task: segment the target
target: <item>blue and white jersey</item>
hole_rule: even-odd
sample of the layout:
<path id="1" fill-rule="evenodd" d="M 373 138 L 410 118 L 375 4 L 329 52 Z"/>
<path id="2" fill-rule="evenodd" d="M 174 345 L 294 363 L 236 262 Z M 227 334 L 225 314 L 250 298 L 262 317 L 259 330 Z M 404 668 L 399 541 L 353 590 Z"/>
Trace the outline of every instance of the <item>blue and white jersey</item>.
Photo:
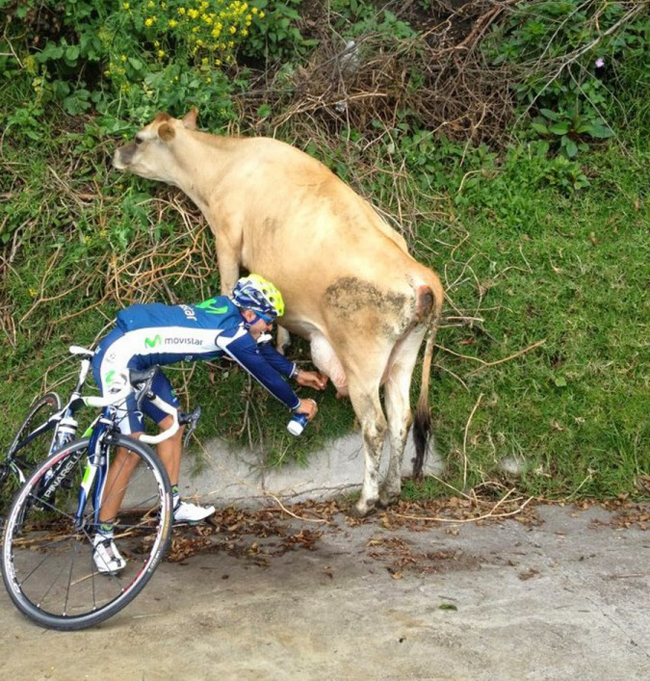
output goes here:
<path id="1" fill-rule="evenodd" d="M 243 367 L 273 395 L 293 410 L 299 406 L 300 400 L 281 376 L 291 377 L 297 373 L 296 365 L 279 353 L 268 343 L 256 343 L 245 327 L 240 311 L 227 296 L 219 296 L 195 305 L 136 304 L 117 313 L 116 329 L 101 341 L 93 361 L 93 370 L 99 387 L 106 387 L 127 368 L 144 369 L 156 364 L 163 366 L 182 361 L 208 360 L 227 355 Z"/>

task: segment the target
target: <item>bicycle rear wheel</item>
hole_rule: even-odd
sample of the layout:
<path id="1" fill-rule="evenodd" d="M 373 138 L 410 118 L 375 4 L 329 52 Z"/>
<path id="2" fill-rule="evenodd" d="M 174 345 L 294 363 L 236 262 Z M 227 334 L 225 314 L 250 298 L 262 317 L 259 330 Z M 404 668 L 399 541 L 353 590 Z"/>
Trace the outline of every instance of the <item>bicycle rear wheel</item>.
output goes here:
<path id="1" fill-rule="evenodd" d="M 33 402 L 28 413 L 14 438 L 11 449 L 31 432 L 44 423 L 55 413 L 61 410 L 62 406 L 61 396 L 54 392 L 48 392 Z M 54 430 L 46 430 L 49 437 L 44 438 L 45 433 L 35 439 L 27 445 L 20 449 L 16 458 L 21 470 L 31 469 L 48 454 Z M 3 484 L 10 471 L 10 466 L 3 466 L 0 470 L 0 484 Z"/>
<path id="2" fill-rule="evenodd" d="M 125 436 L 112 436 L 107 446 L 113 462 L 117 447 L 124 447 L 138 460 L 121 507 L 115 532 L 115 542 L 128 564 L 118 575 L 100 574 L 94 561 L 92 539 L 96 532 L 95 515 L 91 499 L 84 504 L 81 526 L 73 518 L 79 507 L 78 494 L 88 460 L 88 439 L 75 441 L 55 453 L 39 466 L 16 496 L 6 521 L 2 551 L 2 576 L 11 599 L 21 612 L 43 627 L 62 630 L 82 629 L 99 623 L 120 611 L 142 590 L 152 576 L 168 545 L 172 523 L 171 490 L 167 475 L 159 459 L 146 445 Z M 57 487 L 56 492 L 50 499 L 45 498 L 42 484 L 50 470 Z M 104 500 L 117 491 L 105 489 Z"/>

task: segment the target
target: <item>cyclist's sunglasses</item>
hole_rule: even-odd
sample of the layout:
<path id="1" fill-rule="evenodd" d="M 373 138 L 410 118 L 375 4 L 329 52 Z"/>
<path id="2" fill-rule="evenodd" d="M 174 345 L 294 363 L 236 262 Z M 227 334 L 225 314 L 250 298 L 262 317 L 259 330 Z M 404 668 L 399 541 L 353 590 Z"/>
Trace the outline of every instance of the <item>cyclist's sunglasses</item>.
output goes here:
<path id="1" fill-rule="evenodd" d="M 273 324 L 276 320 L 276 318 L 272 316 L 264 314 L 261 313 L 256 310 L 254 310 L 256 316 L 264 321 L 268 324 Z"/>

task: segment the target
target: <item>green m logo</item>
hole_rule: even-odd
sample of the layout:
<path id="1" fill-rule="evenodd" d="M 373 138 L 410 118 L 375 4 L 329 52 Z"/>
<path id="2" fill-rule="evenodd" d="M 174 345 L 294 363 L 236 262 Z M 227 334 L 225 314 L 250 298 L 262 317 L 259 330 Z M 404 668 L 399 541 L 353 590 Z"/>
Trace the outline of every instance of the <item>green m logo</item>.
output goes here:
<path id="1" fill-rule="evenodd" d="M 162 340 L 160 334 L 157 334 L 153 339 L 145 338 L 145 346 L 149 348 L 153 348 L 157 346 L 162 344 Z"/>
<path id="2" fill-rule="evenodd" d="M 196 308 L 204 310 L 207 314 L 225 314 L 228 310 L 228 306 L 215 306 L 216 300 L 215 298 L 212 298 L 199 304 L 195 305 Z"/>

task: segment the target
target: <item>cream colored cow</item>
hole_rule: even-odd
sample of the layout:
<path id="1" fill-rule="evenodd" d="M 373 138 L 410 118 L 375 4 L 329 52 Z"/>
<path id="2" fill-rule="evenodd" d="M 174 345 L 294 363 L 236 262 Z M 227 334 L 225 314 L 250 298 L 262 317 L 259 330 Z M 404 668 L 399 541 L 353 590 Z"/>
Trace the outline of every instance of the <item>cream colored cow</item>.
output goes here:
<path id="1" fill-rule="evenodd" d="M 404 240 L 384 223 L 371 206 L 320 162 L 288 144 L 269 138 L 241 138 L 217 136 L 196 130 L 196 109 L 180 120 L 161 113 L 135 136 L 135 140 L 115 151 L 114 167 L 181 188 L 205 215 L 215 237 L 222 294 L 229 293 L 238 277 L 240 265 L 269 279 L 282 291 L 286 306 L 283 327 L 309 340 L 314 364 L 331 379 L 340 394 L 349 396 L 362 428 L 365 456 L 365 471 L 361 496 L 353 512 L 364 517 L 379 503 L 385 506 L 399 499 L 401 462 L 412 418 L 409 396 L 411 378 L 423 337 L 428 333 L 414 427 L 416 450 L 414 473 L 420 474 L 431 426 L 428 391 L 432 352 L 443 301 L 443 291 L 438 275 L 409 256 Z M 390 459 L 386 477 L 380 486 L 379 465 L 386 433 L 390 443 Z M 385 416 L 380 401 L 380 386 L 384 384 Z"/>

